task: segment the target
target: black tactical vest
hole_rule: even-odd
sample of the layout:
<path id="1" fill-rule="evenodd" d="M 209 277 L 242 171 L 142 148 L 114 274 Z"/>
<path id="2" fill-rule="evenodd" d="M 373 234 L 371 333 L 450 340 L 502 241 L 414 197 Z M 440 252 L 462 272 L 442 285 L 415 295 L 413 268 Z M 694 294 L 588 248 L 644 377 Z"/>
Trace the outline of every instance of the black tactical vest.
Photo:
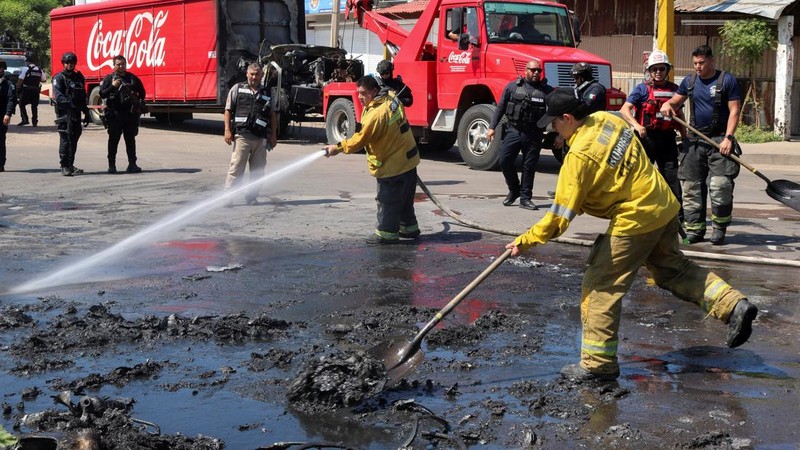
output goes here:
<path id="1" fill-rule="evenodd" d="M 34 64 L 30 64 L 24 78 L 22 82 L 23 88 L 32 88 L 38 90 L 41 84 L 42 74 L 42 70 L 38 66 Z"/>
<path id="2" fill-rule="evenodd" d="M 269 138 L 271 131 L 270 122 L 271 118 L 270 115 L 271 99 L 266 89 L 262 87 L 254 94 L 246 83 L 240 83 L 238 86 L 234 119 L 235 127 L 237 131 L 247 130 L 257 137 L 264 138 Z"/>
<path id="3" fill-rule="evenodd" d="M 546 112 L 545 98 L 547 94 L 545 91 L 527 83 L 521 78 L 517 81 L 517 85 L 507 105 L 505 114 L 510 124 L 519 130 L 527 130 L 531 128 L 536 128 L 536 123 Z"/>

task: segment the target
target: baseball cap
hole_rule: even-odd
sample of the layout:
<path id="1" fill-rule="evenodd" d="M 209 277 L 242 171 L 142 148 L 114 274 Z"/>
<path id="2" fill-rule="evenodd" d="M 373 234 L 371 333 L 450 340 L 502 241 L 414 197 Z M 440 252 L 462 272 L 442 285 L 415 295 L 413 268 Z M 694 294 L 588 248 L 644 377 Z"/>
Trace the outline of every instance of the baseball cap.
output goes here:
<path id="1" fill-rule="evenodd" d="M 546 106 L 546 113 L 537 123 L 538 128 L 546 128 L 556 117 L 560 117 L 562 114 L 575 112 L 582 104 L 580 100 L 576 98 L 573 92 L 568 89 L 557 89 L 547 95 L 545 100 Z"/>

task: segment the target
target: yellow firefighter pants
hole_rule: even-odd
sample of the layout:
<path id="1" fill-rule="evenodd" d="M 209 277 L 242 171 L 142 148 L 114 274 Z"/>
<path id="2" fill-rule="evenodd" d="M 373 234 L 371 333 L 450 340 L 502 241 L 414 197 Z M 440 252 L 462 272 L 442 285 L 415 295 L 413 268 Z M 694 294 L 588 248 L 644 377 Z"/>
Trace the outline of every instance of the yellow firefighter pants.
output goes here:
<path id="1" fill-rule="evenodd" d="M 581 314 L 582 330 L 581 366 L 595 373 L 620 373 L 617 358 L 618 335 L 621 313 L 622 298 L 629 290 L 640 267 L 644 264 L 651 273 L 657 285 L 670 291 L 680 299 L 697 304 L 704 312 L 726 323 L 737 302 L 746 297 L 712 272 L 698 265 L 683 255 L 679 248 L 678 223 L 677 217 L 665 226 L 649 233 L 635 236 L 619 236 L 603 235 L 599 236 L 590 255 L 582 286 Z"/>

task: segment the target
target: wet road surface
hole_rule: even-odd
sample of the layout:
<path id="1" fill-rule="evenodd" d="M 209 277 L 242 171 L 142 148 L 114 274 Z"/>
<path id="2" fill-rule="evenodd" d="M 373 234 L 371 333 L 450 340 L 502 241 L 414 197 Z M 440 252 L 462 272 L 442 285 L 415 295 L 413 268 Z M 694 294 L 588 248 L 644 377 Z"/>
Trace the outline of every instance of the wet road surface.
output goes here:
<path id="1" fill-rule="evenodd" d="M 285 398 L 287 386 L 308 360 L 337 351 L 361 350 L 394 336 L 409 337 L 495 258 L 504 241 L 458 231 L 404 245 L 371 248 L 359 242 L 308 250 L 261 240 L 198 240 L 162 242 L 146 248 L 119 263 L 101 269 L 105 275 L 126 274 L 129 278 L 58 287 L 45 295 L 18 295 L 2 298 L 4 311 L 31 304 L 36 325 L 3 332 L 2 390 L 4 402 L 16 406 L 24 389 L 36 386 L 44 393 L 23 403 L 26 413 L 51 408 L 56 384 L 155 360 L 163 365 L 157 373 L 119 386 L 109 384 L 87 390 L 90 395 L 135 398 L 132 416 L 159 424 L 163 433 L 201 434 L 222 439 L 228 448 L 254 448 L 280 441 L 333 441 L 357 448 L 398 447 L 412 432 L 415 414 L 391 409 L 395 400 L 412 399 L 449 423 L 448 434 L 469 444 L 492 448 L 519 447 L 532 439 L 546 448 L 613 445 L 623 448 L 688 445 L 699 439 L 717 445 L 732 442 L 760 448 L 791 448 L 800 438 L 780 420 L 796 414 L 798 377 L 796 287 L 787 282 L 788 270 L 721 266 L 718 272 L 748 294 L 761 310 L 750 342 L 737 350 L 724 348 L 725 326 L 639 278 L 624 302 L 621 349 L 622 377 L 611 386 L 576 385 L 560 381 L 559 367 L 577 360 L 579 341 L 578 294 L 586 249 L 558 244 L 545 246 L 524 258 L 513 258 L 500 267 L 432 334 L 423 347 L 426 359 L 405 384 L 388 390 L 360 408 L 310 415 L 292 410 Z M 25 356 L 8 357 L 10 348 L 72 307 L 78 317 L 98 303 L 131 322 L 147 316 L 192 318 L 198 316 L 263 315 L 292 324 L 282 336 L 238 342 L 165 338 L 129 341 L 52 356 L 75 362 L 65 369 L 30 373 L 12 370 L 26 362 Z M 208 266 L 230 266 L 233 262 L 244 266 L 236 271 L 208 272 Z M 9 430 L 19 413 L 15 410 L 0 422 Z M 26 270 L 46 269 L 29 261 Z"/>
<path id="2" fill-rule="evenodd" d="M 225 177 L 231 151 L 222 142 L 220 121 L 202 119 L 177 130 L 144 126 L 138 138 L 142 175 L 105 175 L 105 130 L 89 126 L 82 137 L 77 164 L 88 174 L 72 178 L 58 176 L 54 131 L 22 129 L 30 143 L 22 146 L 15 132 L 9 135 L 9 157 L 0 195 L 0 351 L 0 425 L 17 433 L 34 431 L 35 424 L 21 425 L 24 415 L 49 409 L 66 411 L 50 398 L 69 388 L 79 395 L 134 399 L 129 416 L 157 424 L 164 435 L 207 436 L 223 440 L 227 449 L 253 449 L 281 441 L 334 441 L 353 448 L 396 448 L 411 440 L 414 448 L 457 447 L 458 441 L 471 448 L 798 448 L 800 441 L 796 427 L 800 366 L 797 268 L 700 260 L 749 296 L 760 309 L 751 341 L 733 351 L 724 346 L 726 326 L 646 282 L 644 269 L 623 304 L 620 352 L 622 376 L 610 385 L 577 384 L 560 380 L 559 368 L 578 360 L 580 329 L 578 302 L 586 247 L 551 243 L 503 264 L 424 340 L 424 362 L 403 382 L 356 407 L 330 413 L 302 414 L 285 399 L 288 387 L 306 365 L 322 356 L 361 351 L 393 337 L 408 338 L 497 257 L 511 238 L 459 226 L 420 194 L 416 210 L 424 236 L 418 243 L 378 248 L 363 244 L 375 215 L 374 184 L 360 155 L 319 161 L 277 186 L 265 187 L 258 206 L 211 209 L 203 218 L 185 224 L 56 286 L 34 292 L 7 294 L 9 289 L 83 260 L 184 207 L 217 194 Z M 470 171 L 445 154 L 423 160 L 420 175 L 448 206 L 475 222 L 520 232 L 540 218 L 549 203 L 543 192 L 553 188 L 557 166 L 543 156 L 535 187 L 539 212 L 499 206 L 505 193 L 500 174 Z M 735 220 L 727 247 L 697 245 L 689 250 L 798 260 L 798 215 L 765 198 L 761 180 L 737 179 Z M 318 150 L 320 135 L 299 133 L 269 154 L 268 171 Z M 571 236 L 591 241 L 606 223 L 580 216 L 569 230 Z M 798 179 L 772 169 L 775 178 Z"/>

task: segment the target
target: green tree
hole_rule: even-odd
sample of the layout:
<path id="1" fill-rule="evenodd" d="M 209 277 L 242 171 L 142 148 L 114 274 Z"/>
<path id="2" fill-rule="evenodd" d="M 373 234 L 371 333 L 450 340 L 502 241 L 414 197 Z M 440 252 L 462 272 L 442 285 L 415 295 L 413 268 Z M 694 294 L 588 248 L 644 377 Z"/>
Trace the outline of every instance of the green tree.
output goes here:
<path id="1" fill-rule="evenodd" d="M 775 48 L 777 42 L 776 33 L 767 22 L 761 19 L 747 19 L 749 20 L 726 21 L 720 29 L 720 33 L 723 43 L 723 53 L 730 57 L 734 67 L 741 66 L 746 70 L 750 79 L 750 88 L 747 93 L 743 106 L 751 95 L 754 106 L 755 124 L 760 129 L 760 106 L 758 91 L 755 81 L 755 67 L 762 59 L 766 50 Z"/>
<path id="2" fill-rule="evenodd" d="M 50 11 L 57 7 L 71 5 L 73 1 L 67 0 L 0 0 L 0 24 L 4 24 L 5 28 L 1 31 L 9 30 L 20 43 L 30 45 L 37 62 L 47 70 L 49 70 L 50 52 L 50 26 L 49 17 Z"/>

